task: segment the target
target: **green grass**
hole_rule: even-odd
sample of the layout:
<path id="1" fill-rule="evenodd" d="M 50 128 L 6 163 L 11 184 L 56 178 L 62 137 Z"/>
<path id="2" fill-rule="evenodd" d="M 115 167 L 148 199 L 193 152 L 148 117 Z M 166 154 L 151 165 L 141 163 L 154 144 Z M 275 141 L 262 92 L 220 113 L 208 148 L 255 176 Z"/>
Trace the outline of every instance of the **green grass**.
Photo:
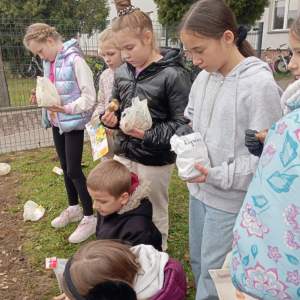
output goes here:
<path id="1" fill-rule="evenodd" d="M 13 214 L 23 210 L 23 205 L 26 201 L 31 200 L 44 206 L 46 210 L 44 217 L 37 222 L 27 222 L 21 225 L 28 231 L 31 232 L 25 244 L 25 250 L 34 265 L 39 269 L 44 269 L 44 261 L 45 257 L 56 256 L 60 258 L 70 258 L 74 253 L 82 244 L 75 245 L 68 242 L 69 235 L 76 229 L 77 223 L 68 225 L 65 228 L 55 229 L 51 227 L 51 220 L 60 214 L 67 204 L 67 198 L 65 190 L 63 177 L 52 172 L 53 166 L 59 166 L 59 161 L 56 152 L 54 148 L 45 148 L 43 149 L 27 151 L 24 155 L 14 154 L 8 154 L 0 156 L 0 160 L 10 156 L 11 162 L 12 170 L 24 175 L 20 181 L 21 189 L 16 191 L 18 197 L 22 200 L 23 204 L 18 206 L 9 208 Z M 175 169 L 169 191 L 170 199 L 169 213 L 170 215 L 170 229 L 168 245 L 169 247 L 167 251 L 171 257 L 180 261 L 185 269 L 188 286 L 194 281 L 190 265 L 188 241 L 188 191 L 185 183 L 180 180 Z M 84 172 L 87 176 L 91 169 L 100 162 L 92 162 L 91 150 L 89 144 L 85 144 L 83 161 L 85 166 Z M 195 290 L 192 288 L 188 288 L 187 300 L 195 299 Z M 59 291 L 56 284 L 52 289 L 51 295 L 58 295 Z M 38 246 L 43 246 L 40 250 L 35 249 Z M 95 237 L 91 237 L 87 242 L 95 239 Z"/>
<path id="2" fill-rule="evenodd" d="M 31 89 L 36 88 L 36 82 L 37 78 L 23 78 L 21 79 L 13 78 L 11 79 L 7 79 L 9 93 L 10 99 L 10 103 L 11 107 L 27 106 L 31 105 L 29 101 L 31 95 L 30 93 Z"/>
<path id="3" fill-rule="evenodd" d="M 278 74 L 275 70 L 274 75 L 274 79 L 277 81 L 282 80 L 286 80 L 290 79 L 293 75 L 292 73 L 289 73 L 285 75 L 281 74 Z"/>

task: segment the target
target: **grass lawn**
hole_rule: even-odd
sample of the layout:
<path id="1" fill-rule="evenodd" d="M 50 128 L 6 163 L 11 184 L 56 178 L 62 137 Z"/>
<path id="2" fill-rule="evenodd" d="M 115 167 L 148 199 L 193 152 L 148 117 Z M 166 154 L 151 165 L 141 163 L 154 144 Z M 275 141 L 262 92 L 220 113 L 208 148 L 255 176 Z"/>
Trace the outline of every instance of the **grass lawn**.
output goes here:
<path id="1" fill-rule="evenodd" d="M 70 258 L 74 253 L 82 244 L 75 245 L 68 242 L 69 235 L 76 229 L 77 223 L 66 226 L 65 228 L 55 229 L 51 227 L 51 220 L 60 214 L 61 211 L 67 207 L 67 198 L 64 184 L 63 177 L 52 172 L 53 166 L 59 166 L 59 161 L 56 152 L 54 148 L 43 148 L 45 149 L 33 150 L 24 152 L 24 155 L 14 155 L 8 154 L 0 156 L 0 162 L 9 156 L 12 160 L 10 163 L 12 170 L 24 175 L 20 181 L 21 189 L 16 191 L 18 198 L 22 199 L 23 204 L 13 207 L 9 207 L 10 213 L 22 212 L 24 203 L 29 200 L 33 201 L 44 206 L 46 210 L 44 217 L 37 222 L 28 222 L 17 225 L 32 233 L 26 239 L 25 250 L 34 265 L 40 269 L 44 269 L 44 261 L 45 257 L 56 256 L 60 258 Z M 190 265 L 188 242 L 188 191 L 185 183 L 179 179 L 175 170 L 169 191 L 170 199 L 170 205 L 169 209 L 170 217 L 170 231 L 168 245 L 169 245 L 168 252 L 171 257 L 180 261 L 183 265 L 186 273 L 188 284 L 188 292 L 186 299 L 195 299 L 195 291 L 193 287 L 190 287 L 194 280 Z M 91 150 L 88 142 L 84 147 L 84 154 L 83 161 L 85 174 L 88 175 L 91 169 L 100 162 L 92 162 Z M 50 300 L 50 295 L 58 295 L 59 291 L 57 285 L 50 291 L 45 291 L 45 296 L 47 293 Z M 87 242 L 95 239 L 95 237 L 91 237 Z"/>
<path id="2" fill-rule="evenodd" d="M 293 75 L 293 73 L 289 73 L 285 75 L 281 74 L 278 74 L 275 70 L 274 74 L 274 78 L 276 81 L 283 80 L 289 80 Z"/>
<path id="3" fill-rule="evenodd" d="M 10 97 L 10 101 L 11 107 L 27 106 L 31 105 L 29 101 L 29 99 L 31 95 L 30 93 L 31 89 L 36 88 L 36 82 L 37 78 L 25 78 L 19 79 L 15 78 L 9 79 L 11 78 L 7 79 L 8 83 L 8 88 Z"/>

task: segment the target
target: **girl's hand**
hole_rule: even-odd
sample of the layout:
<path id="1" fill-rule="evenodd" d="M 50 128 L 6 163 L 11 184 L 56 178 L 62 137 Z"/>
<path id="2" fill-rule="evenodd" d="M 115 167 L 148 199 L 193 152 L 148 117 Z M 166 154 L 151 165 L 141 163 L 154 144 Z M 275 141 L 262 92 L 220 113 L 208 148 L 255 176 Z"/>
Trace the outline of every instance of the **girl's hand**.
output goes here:
<path id="1" fill-rule="evenodd" d="M 120 127 L 120 128 L 123 132 L 124 134 L 135 137 L 136 138 L 143 140 L 145 135 L 145 131 L 132 127 L 130 132 L 124 132 L 121 126 Z"/>
<path id="2" fill-rule="evenodd" d="M 202 174 L 201 176 L 192 180 L 189 180 L 186 182 L 191 183 L 202 183 L 206 182 L 207 176 L 209 172 L 209 169 L 204 167 L 200 164 L 199 163 L 195 163 L 195 168 L 199 170 Z"/>
<path id="3" fill-rule="evenodd" d="M 31 96 L 29 102 L 30 100 L 31 104 L 35 105 L 39 104 L 37 102 L 37 100 L 36 96 L 32 96 L 34 95 Z"/>
<path id="4" fill-rule="evenodd" d="M 66 111 L 65 107 L 56 105 L 51 106 L 53 107 L 45 107 L 46 109 L 53 112 L 66 113 Z"/>
<path id="5" fill-rule="evenodd" d="M 105 128 L 107 136 L 108 135 L 109 135 L 113 136 L 114 134 L 114 130 L 106 128 Z"/>
<path id="6" fill-rule="evenodd" d="M 58 296 L 53 298 L 53 300 L 70 300 L 65 294 L 64 292 L 62 295 Z"/>
<path id="7" fill-rule="evenodd" d="M 101 121 L 104 125 L 111 127 L 115 127 L 117 125 L 118 121 L 117 117 L 116 117 L 114 112 L 112 112 L 106 111 L 104 115 L 102 116 Z"/>

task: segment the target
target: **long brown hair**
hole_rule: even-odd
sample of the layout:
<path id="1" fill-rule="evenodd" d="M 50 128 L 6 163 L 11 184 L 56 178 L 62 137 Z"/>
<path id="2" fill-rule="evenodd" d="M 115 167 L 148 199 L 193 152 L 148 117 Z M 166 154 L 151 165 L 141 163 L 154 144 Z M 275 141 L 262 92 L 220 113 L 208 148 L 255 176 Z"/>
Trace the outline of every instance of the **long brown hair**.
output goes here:
<path id="1" fill-rule="evenodd" d="M 41 43 L 45 42 L 48 37 L 52 38 L 53 40 L 57 42 L 61 42 L 61 37 L 55 28 L 43 23 L 35 23 L 31 25 L 30 25 L 27 30 L 23 40 L 24 45 L 28 48 L 30 44 L 31 41 L 34 40 L 39 43 Z"/>
<path id="2" fill-rule="evenodd" d="M 296 19 L 293 22 L 290 28 L 290 34 L 296 39 L 300 41 L 300 15 L 298 15 Z"/>
<path id="3" fill-rule="evenodd" d="M 150 17 L 138 8 L 136 8 L 133 12 L 122 15 L 113 22 L 112 27 L 113 32 L 117 32 L 123 30 L 127 28 L 136 36 L 140 38 L 144 32 L 148 30 L 152 33 L 151 48 L 159 52 L 160 51 L 159 47 L 156 47 L 152 21 Z M 114 0 L 115 5 L 118 12 L 123 9 L 132 5 L 130 0 Z"/>
<path id="4" fill-rule="evenodd" d="M 223 0 L 201 0 L 192 5 L 189 10 L 182 19 L 178 29 L 180 34 L 183 30 L 196 36 L 212 38 L 217 40 L 221 39 L 225 31 L 229 30 L 234 34 L 235 44 L 242 55 L 245 57 L 254 56 L 254 50 L 248 41 L 244 40 L 242 43 L 238 43 L 238 29 L 236 19 L 231 9 L 227 6 Z"/>
<path id="5" fill-rule="evenodd" d="M 130 251 L 130 245 L 111 240 L 97 240 L 89 243 L 81 247 L 74 255 L 70 267 L 70 275 L 73 283 L 78 293 L 84 297 L 86 297 L 90 289 L 91 289 L 100 283 L 112 280 L 122 281 L 125 282 L 133 287 L 135 277 L 140 267 L 139 263 L 136 262 L 136 256 Z M 63 277 L 63 290 L 70 300 L 76 300 L 69 290 Z"/>

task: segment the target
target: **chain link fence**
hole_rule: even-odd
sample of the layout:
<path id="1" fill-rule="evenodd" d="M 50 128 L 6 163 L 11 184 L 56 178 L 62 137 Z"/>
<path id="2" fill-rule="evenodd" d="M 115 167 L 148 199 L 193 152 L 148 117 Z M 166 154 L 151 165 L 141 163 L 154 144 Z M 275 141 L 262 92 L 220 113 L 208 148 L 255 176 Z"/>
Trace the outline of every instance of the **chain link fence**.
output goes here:
<path id="1" fill-rule="evenodd" d="M 105 64 L 98 56 L 98 43 L 97 38 L 100 32 L 99 30 L 95 30 L 90 27 L 88 21 L 72 20 L 41 20 L 19 19 L 12 19 L 6 20 L 0 19 L 0 154 L 16 151 L 48 146 L 53 146 L 52 131 L 43 129 L 41 123 L 41 108 L 30 104 L 29 100 L 30 96 L 30 92 L 36 85 L 36 77 L 43 74 L 42 62 L 38 56 L 33 56 L 24 46 L 22 41 L 28 26 L 33 23 L 39 22 L 48 24 L 55 27 L 65 41 L 71 38 L 77 38 L 86 58 L 87 62 L 91 68 L 94 76 L 94 82 L 96 89 L 98 83 L 99 77 L 105 68 Z M 158 46 L 183 47 L 178 38 L 177 33 L 177 28 L 173 27 L 164 28 L 157 22 L 153 23 L 156 42 Z M 249 32 L 248 39 L 255 49 L 259 49 L 262 33 L 262 29 L 257 29 L 249 28 Z M 186 56 L 186 68 L 190 72 L 192 80 L 197 75 L 199 71 L 191 62 L 192 59 Z"/>

